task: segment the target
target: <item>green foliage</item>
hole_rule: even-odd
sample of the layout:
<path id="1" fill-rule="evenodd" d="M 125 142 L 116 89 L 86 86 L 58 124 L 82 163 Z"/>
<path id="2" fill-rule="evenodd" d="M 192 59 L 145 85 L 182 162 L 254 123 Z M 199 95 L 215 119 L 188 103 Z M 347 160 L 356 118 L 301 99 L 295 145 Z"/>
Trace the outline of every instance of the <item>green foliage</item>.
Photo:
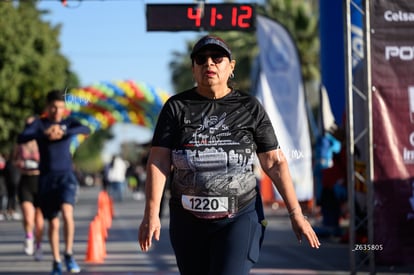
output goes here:
<path id="1" fill-rule="evenodd" d="M 318 18 L 315 5 L 313 4 L 316 0 L 311 1 L 297 0 L 267 0 L 263 6 L 257 5 L 257 13 L 279 22 L 289 31 L 297 47 L 302 67 L 302 74 L 305 82 L 319 80 L 319 57 Z M 233 86 L 244 91 L 250 91 L 252 85 L 251 80 L 251 72 L 254 61 L 259 52 L 255 33 L 235 31 L 217 32 L 213 34 L 221 36 L 230 46 L 237 62 L 235 72 L 235 77 L 232 82 Z M 174 52 L 174 61 L 169 64 L 172 71 L 172 82 L 176 91 L 180 92 L 193 86 L 193 81 L 191 71 L 191 64 L 189 56 L 192 46 L 197 41 L 189 41 L 186 53 Z"/>
<path id="2" fill-rule="evenodd" d="M 319 53 L 318 20 L 317 10 L 314 3 L 317 0 L 310 0 L 306 1 L 300 0 L 267 0 L 264 7 L 259 9 L 259 13 L 265 16 L 275 20 L 284 26 L 290 33 L 298 49 L 299 55 L 301 61 L 303 77 L 305 81 L 319 80 L 320 76 L 319 69 Z"/>
<path id="3" fill-rule="evenodd" d="M 187 51 L 184 53 L 176 52 L 172 52 L 174 57 L 170 63 L 169 66 L 171 70 L 171 75 L 172 82 L 174 86 L 175 91 L 180 92 L 190 88 L 194 86 L 194 80 L 191 73 L 191 60 L 188 53 L 191 52 L 192 47 L 192 43 L 187 42 Z"/>
<path id="4" fill-rule="evenodd" d="M 103 147 L 106 140 L 113 138 L 113 135 L 110 129 L 104 130 L 99 130 L 95 132 L 90 136 L 82 142 L 75 152 L 73 159 L 76 167 L 85 172 L 96 172 L 102 170 L 103 164 L 101 157 L 101 152 Z"/>
<path id="5" fill-rule="evenodd" d="M 236 66 L 234 72 L 235 77 L 231 81 L 231 85 L 235 88 L 248 92 L 250 92 L 251 86 L 251 71 L 252 63 L 256 56 L 258 55 L 259 51 L 257 44 L 255 33 L 245 32 L 232 31 L 228 32 L 216 32 L 215 34 L 222 38 L 231 46 L 233 58 L 236 60 Z"/>
<path id="6" fill-rule="evenodd" d="M 49 23 L 42 20 L 42 12 L 36 8 L 36 1 L 27 0 L 19 2 L 0 2 L 0 121 L 0 150 L 6 150 L 11 147 L 24 124 L 24 118 L 30 115 L 42 113 L 44 106 L 44 97 L 49 90 L 57 88 L 64 88 L 67 84 L 78 85 L 77 77 L 69 70 L 69 61 L 60 52 L 60 46 L 58 37 L 60 32 L 60 26 L 53 26 Z"/>

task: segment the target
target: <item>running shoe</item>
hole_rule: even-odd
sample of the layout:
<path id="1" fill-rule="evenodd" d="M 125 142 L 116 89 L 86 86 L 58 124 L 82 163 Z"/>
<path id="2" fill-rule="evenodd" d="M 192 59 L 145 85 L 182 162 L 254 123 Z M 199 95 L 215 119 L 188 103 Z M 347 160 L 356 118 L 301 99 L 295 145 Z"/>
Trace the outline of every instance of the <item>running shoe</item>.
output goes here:
<path id="1" fill-rule="evenodd" d="M 11 216 L 10 214 L 12 220 L 18 221 L 22 220 L 22 217 L 20 213 L 14 212 L 12 214 L 11 212 Z"/>
<path id="2" fill-rule="evenodd" d="M 26 255 L 33 255 L 34 251 L 34 242 L 33 238 L 25 238 L 24 245 L 24 251 Z"/>
<path id="3" fill-rule="evenodd" d="M 71 255 L 65 255 L 65 261 L 66 267 L 68 272 L 74 273 L 78 273 L 80 272 L 80 268 L 78 264 L 76 262 L 73 256 Z"/>
<path id="4" fill-rule="evenodd" d="M 51 275 L 62 275 L 62 266 L 60 262 L 55 262 L 54 260 L 53 264 L 53 268 L 50 274 Z"/>
<path id="5" fill-rule="evenodd" d="M 34 254 L 34 259 L 37 261 L 41 261 L 43 258 L 43 252 L 41 246 L 38 246 L 35 251 Z"/>

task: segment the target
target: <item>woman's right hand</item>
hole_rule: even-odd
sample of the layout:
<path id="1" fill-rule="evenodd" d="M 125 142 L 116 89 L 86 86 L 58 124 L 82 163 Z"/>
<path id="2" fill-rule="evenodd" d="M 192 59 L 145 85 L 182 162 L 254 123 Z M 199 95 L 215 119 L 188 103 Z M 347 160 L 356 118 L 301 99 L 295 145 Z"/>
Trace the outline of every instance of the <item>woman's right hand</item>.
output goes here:
<path id="1" fill-rule="evenodd" d="M 144 217 L 139 228 L 138 239 L 141 250 L 145 252 L 149 250 L 152 244 L 152 239 L 159 240 L 161 228 L 161 224 L 159 215 L 162 196 L 166 181 L 171 169 L 171 150 L 164 147 L 152 147 L 149 156 L 147 163 L 147 177 L 145 185 L 146 192 L 146 204 L 144 212 Z"/>
<path id="2" fill-rule="evenodd" d="M 160 217 L 156 216 L 152 218 L 148 218 L 144 216 L 144 217 L 139 228 L 138 237 L 139 244 L 142 251 L 147 252 L 150 248 L 152 245 L 152 240 L 153 238 L 158 241 L 160 236 L 161 226 Z"/>

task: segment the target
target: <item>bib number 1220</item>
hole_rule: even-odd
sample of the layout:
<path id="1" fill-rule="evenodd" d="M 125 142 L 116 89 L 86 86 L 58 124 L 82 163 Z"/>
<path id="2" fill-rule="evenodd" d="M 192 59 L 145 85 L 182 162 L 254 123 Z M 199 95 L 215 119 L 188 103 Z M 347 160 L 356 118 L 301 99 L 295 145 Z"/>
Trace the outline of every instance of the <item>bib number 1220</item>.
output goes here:
<path id="1" fill-rule="evenodd" d="M 226 197 L 209 197 L 191 196 L 183 195 L 182 198 L 182 204 L 185 209 L 193 211 L 202 212 L 223 212 L 228 211 L 228 198 Z"/>

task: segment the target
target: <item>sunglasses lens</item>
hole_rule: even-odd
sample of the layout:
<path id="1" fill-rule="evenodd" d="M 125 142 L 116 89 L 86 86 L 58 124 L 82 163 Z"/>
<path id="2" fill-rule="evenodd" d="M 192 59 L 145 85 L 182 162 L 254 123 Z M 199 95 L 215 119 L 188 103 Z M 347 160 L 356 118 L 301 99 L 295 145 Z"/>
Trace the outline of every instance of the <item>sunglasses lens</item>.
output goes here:
<path id="1" fill-rule="evenodd" d="M 195 62 L 197 65 L 201 65 L 205 64 L 205 63 L 207 60 L 207 56 L 203 55 L 198 55 L 194 57 Z"/>
<path id="2" fill-rule="evenodd" d="M 212 59 L 215 64 L 218 64 L 222 62 L 223 60 L 223 56 L 221 55 L 215 55 L 210 57 L 212 58 Z"/>
<path id="3" fill-rule="evenodd" d="M 194 57 L 195 62 L 197 65 L 201 65 L 205 64 L 208 58 L 211 57 L 212 61 L 216 64 L 218 64 L 222 62 L 224 57 L 220 54 L 213 54 L 211 55 L 198 55 Z"/>

